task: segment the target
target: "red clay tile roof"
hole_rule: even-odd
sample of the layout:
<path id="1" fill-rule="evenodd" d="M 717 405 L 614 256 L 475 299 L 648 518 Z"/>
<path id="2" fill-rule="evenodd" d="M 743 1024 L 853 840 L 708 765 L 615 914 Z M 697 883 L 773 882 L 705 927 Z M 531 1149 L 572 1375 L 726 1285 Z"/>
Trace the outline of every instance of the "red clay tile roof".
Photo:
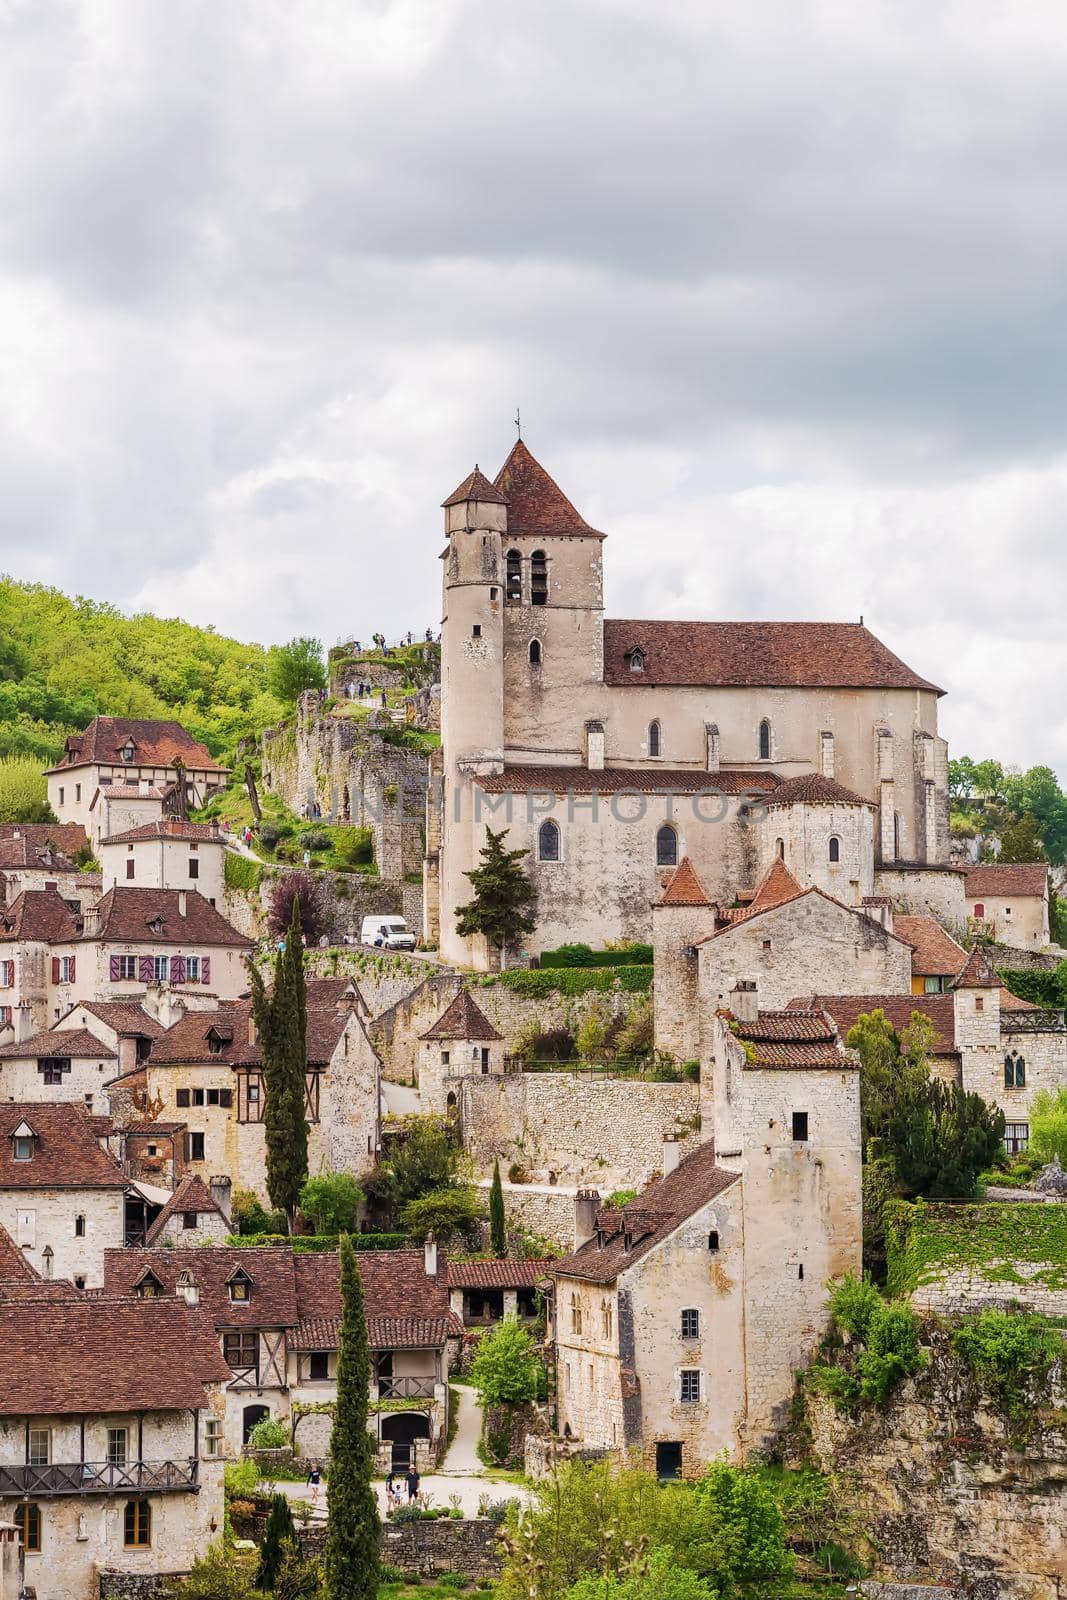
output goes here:
<path id="1" fill-rule="evenodd" d="M 730 925 L 734 926 L 764 912 L 778 907 L 800 897 L 806 892 L 792 874 L 780 857 L 775 857 L 760 880 L 752 898 L 746 906 L 739 908 L 731 908 Z"/>
<path id="2" fill-rule="evenodd" d="M 967 870 L 965 894 L 968 899 L 982 897 L 1027 896 L 1044 897 L 1048 889 L 1048 863 L 990 863 L 975 865 Z"/>
<path id="3" fill-rule="evenodd" d="M 98 797 L 122 799 L 164 800 L 172 791 L 175 785 L 155 786 L 148 785 L 142 788 L 139 783 L 105 782 L 99 785 L 90 805 L 90 810 L 94 810 Z"/>
<path id="4" fill-rule="evenodd" d="M 951 994 L 917 995 L 876 994 L 863 996 L 819 994 L 791 999 L 788 1006 L 789 1011 L 818 1009 L 827 1013 L 835 1023 L 842 1041 L 846 1041 L 849 1032 L 860 1016 L 878 1010 L 883 1011 L 892 1027 L 899 1033 L 909 1026 L 913 1013 L 918 1012 L 930 1019 L 936 1030 L 931 1052 L 935 1057 L 956 1055 L 954 1002 Z"/>
<path id="5" fill-rule="evenodd" d="M 38 890 L 25 890 L 7 908 L 0 908 L 0 941 L 67 943 L 77 938 L 77 925 L 70 910 L 55 888 L 50 887 Z"/>
<path id="6" fill-rule="evenodd" d="M 224 844 L 216 823 L 189 822 L 176 818 L 162 818 L 108 837 L 101 844 L 115 844 L 160 839 L 174 839 L 180 841 L 206 841 Z"/>
<path id="7" fill-rule="evenodd" d="M 23 1040 L 0 1046 L 0 1059 L 28 1060 L 49 1057 L 74 1059 L 115 1060 L 117 1054 L 87 1029 L 70 1030 L 42 1030 Z"/>
<path id="8" fill-rule="evenodd" d="M 448 1265 L 448 1284 L 450 1288 L 465 1288 L 484 1289 L 533 1287 L 542 1280 L 554 1265 L 554 1260 L 506 1260 L 450 1261 Z"/>
<path id="9" fill-rule="evenodd" d="M 151 1226 L 146 1236 L 147 1246 L 153 1246 L 162 1233 L 166 1225 L 174 1215 L 187 1213 L 214 1214 L 227 1221 L 224 1214 L 199 1176 L 195 1174 L 190 1174 L 183 1178 Z"/>
<path id="10" fill-rule="evenodd" d="M 149 1273 L 157 1279 L 165 1296 L 177 1296 L 178 1278 L 188 1271 L 199 1290 L 199 1302 L 217 1328 L 249 1326 L 274 1328 L 295 1326 L 298 1319 L 292 1249 L 288 1248 L 253 1247 L 249 1248 L 216 1245 L 209 1247 L 105 1250 L 103 1284 L 108 1295 L 133 1295 L 139 1282 Z M 251 1294 L 248 1302 L 230 1301 L 228 1282 L 239 1269 L 252 1280 Z"/>
<path id="11" fill-rule="evenodd" d="M 78 1010 L 89 1013 L 120 1036 L 136 1036 L 154 1039 L 161 1037 L 165 1030 L 160 1022 L 134 1001 L 103 1001 L 91 1000 L 78 1002 L 67 1015 L 68 1017 Z"/>
<path id="12" fill-rule="evenodd" d="M 606 619 L 604 623 L 604 682 L 609 685 L 637 687 L 652 685 L 863 688 L 870 687 L 940 690 L 914 673 L 861 624 L 810 622 L 701 622 Z M 644 671 L 632 672 L 627 657 L 637 647 L 644 653 Z"/>
<path id="13" fill-rule="evenodd" d="M 562 537 L 578 536 L 603 539 L 605 535 L 590 527 L 519 438 L 494 481 L 507 502 L 508 534 Z"/>
<path id="14" fill-rule="evenodd" d="M 988 959 L 977 945 L 970 953 L 955 979 L 953 987 L 957 989 L 970 988 L 986 989 L 999 987 L 999 980 Z"/>
<path id="15" fill-rule="evenodd" d="M 118 1164 L 99 1144 L 94 1125 L 83 1105 L 75 1102 L 36 1102 L 32 1103 L 0 1103 L 0 1190 L 38 1188 L 127 1188 L 128 1181 Z M 32 1160 L 14 1160 L 12 1132 L 24 1122 L 35 1136 Z"/>
<path id="16" fill-rule="evenodd" d="M 175 721 L 108 717 L 96 717 L 82 734 L 67 738 L 64 756 L 50 772 L 57 772 L 89 763 L 116 764 L 122 761 L 121 751 L 130 740 L 135 746 L 135 765 L 171 768 L 178 757 L 188 770 L 222 772 L 228 770 L 220 767 L 203 744 L 195 740 L 181 724 Z"/>
<path id="17" fill-rule="evenodd" d="M 18 822 L 0 822 L 0 840 L 8 841 L 20 837 L 29 841 L 39 849 L 48 845 L 64 856 L 71 857 L 88 848 L 89 843 L 87 835 L 82 825 L 75 823 L 49 823 L 33 824 Z"/>
<path id="18" fill-rule="evenodd" d="M 369 1340 L 373 1349 L 440 1346 L 446 1338 L 463 1334 L 462 1323 L 450 1308 L 447 1291 L 448 1267 L 444 1252 L 439 1252 L 437 1277 L 426 1276 L 423 1250 L 359 1252 L 357 1260 L 362 1280 Z M 296 1333 L 299 1340 L 310 1322 L 340 1323 L 341 1309 L 338 1255 L 310 1253 L 294 1256 L 301 1328 Z M 296 1347 L 321 1349 L 337 1347 L 315 1343 Z M 323 1330 L 318 1328 L 314 1337 L 321 1338 Z"/>
<path id="19" fill-rule="evenodd" d="M 874 807 L 874 802 L 859 795 L 829 778 L 817 773 L 808 773 L 786 780 L 771 793 L 766 802 L 768 807 L 789 804 L 850 804 Z"/>
<path id="20" fill-rule="evenodd" d="M 225 1382 L 231 1376 L 209 1321 L 183 1299 L 125 1300 L 79 1296 L 71 1298 L 48 1296 L 0 1304 L 0 1414 L 62 1415 L 159 1410 L 171 1411 L 201 1409 L 209 1403 L 203 1384 Z"/>
<path id="21" fill-rule="evenodd" d="M 444 509 L 470 500 L 487 503 L 506 504 L 505 496 L 492 484 L 477 466 L 459 486 L 442 504 Z"/>
<path id="22" fill-rule="evenodd" d="M 4 1228 L 0 1225 L 0 1282 L 6 1285 L 13 1282 L 31 1284 L 39 1281 L 37 1274 L 29 1261 Z"/>
<path id="23" fill-rule="evenodd" d="M 471 1040 L 496 1041 L 502 1037 L 492 1026 L 479 1008 L 468 990 L 462 988 L 431 1028 L 418 1037 L 423 1040 Z"/>
<path id="24" fill-rule="evenodd" d="M 190 1010 L 155 1041 L 148 1058 L 153 1066 L 181 1065 L 199 1063 L 254 1067 L 262 1065 L 262 1046 L 258 1039 L 249 1043 L 249 1024 L 252 1013 L 251 1000 L 221 1002 L 211 1010 Z M 339 1013 L 334 1006 L 315 1006 L 309 984 L 306 1040 L 308 1065 L 318 1067 L 329 1065 L 349 1020 L 349 1012 Z"/>
<path id="25" fill-rule="evenodd" d="M 675 1171 L 652 1182 L 630 1206 L 604 1209 L 596 1213 L 601 1242 L 595 1237 L 574 1253 L 547 1264 L 546 1275 L 553 1278 L 566 1277 L 605 1283 L 613 1281 L 697 1212 L 740 1179 L 740 1174 L 717 1166 L 713 1144 L 705 1143 L 681 1160 Z"/>
<path id="26" fill-rule="evenodd" d="M 791 1009 L 764 1012 L 754 1021 L 736 1023 L 737 1034 L 750 1048 L 747 1067 L 758 1069 L 762 1068 L 855 1069 L 857 1064 L 843 1051 L 833 1020 L 824 1010 Z"/>
<path id="27" fill-rule="evenodd" d="M 627 791 L 650 793 L 665 791 L 688 794 L 727 795 L 763 794 L 775 789 L 780 780 L 775 774 L 764 771 L 723 771 L 712 773 L 699 769 L 638 768 L 607 768 L 600 770 L 571 766 L 508 766 L 499 774 L 476 775 L 474 780 L 486 793 L 541 791 L 562 796 L 569 792 L 606 794 Z"/>
<path id="28" fill-rule="evenodd" d="M 917 976 L 953 976 L 960 971 L 967 958 L 967 953 L 931 915 L 895 915 L 893 923 L 894 933 L 912 947 L 912 973 Z"/>
<path id="29" fill-rule="evenodd" d="M 65 854 L 54 850 L 48 845 L 39 845 L 24 837 L 20 838 L 0 838 L 0 869 L 26 869 L 60 873 L 76 873 L 80 871 Z"/>
<path id="30" fill-rule="evenodd" d="M 239 932 L 197 891 L 141 888 L 115 887 L 103 896 L 98 905 L 98 932 L 91 937 L 111 942 L 217 946 L 250 949 L 252 942 Z M 162 921 L 162 931 L 156 934 L 149 925 L 158 919 Z M 181 914 L 179 897 L 185 895 L 185 914 Z"/>
<path id="31" fill-rule="evenodd" d="M 662 907 L 710 907 L 713 903 L 709 898 L 689 858 L 685 856 L 678 864 L 655 905 Z"/>

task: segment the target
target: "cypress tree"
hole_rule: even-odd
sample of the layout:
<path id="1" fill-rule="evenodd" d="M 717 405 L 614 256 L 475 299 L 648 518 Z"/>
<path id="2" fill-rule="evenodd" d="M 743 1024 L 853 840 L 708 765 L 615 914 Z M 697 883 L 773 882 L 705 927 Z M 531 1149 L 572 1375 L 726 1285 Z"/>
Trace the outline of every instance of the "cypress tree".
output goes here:
<path id="1" fill-rule="evenodd" d="M 361 1279 L 349 1236 L 343 1234 L 340 1241 L 340 1269 L 342 1316 L 338 1350 L 337 1395 L 330 1450 L 327 1530 L 325 1554 L 325 1600 L 376 1600 L 380 1576 L 379 1515 L 371 1479 L 374 1462 L 372 1438 L 368 1430 L 370 1356 Z"/>
<path id="2" fill-rule="evenodd" d="M 308 1126 L 306 1118 L 306 1033 L 307 1019 L 303 948 L 299 903 L 294 899 L 292 918 L 284 946 L 276 956 L 273 989 L 268 997 L 259 972 L 250 965 L 253 1013 L 260 1036 L 266 1101 L 264 1112 L 267 1187 L 272 1204 L 286 1212 L 291 1230 L 299 1193 L 308 1175 Z"/>
<path id="3" fill-rule="evenodd" d="M 506 1219 L 499 1160 L 495 1160 L 494 1165 L 489 1204 L 490 1240 L 490 1247 L 494 1256 L 500 1259 L 506 1258 L 507 1252 Z"/>
<path id="4" fill-rule="evenodd" d="M 255 1588 L 270 1592 L 276 1585 L 287 1543 L 296 1547 L 297 1537 L 293 1518 L 287 1497 L 275 1493 L 272 1500 L 255 1580 Z"/>

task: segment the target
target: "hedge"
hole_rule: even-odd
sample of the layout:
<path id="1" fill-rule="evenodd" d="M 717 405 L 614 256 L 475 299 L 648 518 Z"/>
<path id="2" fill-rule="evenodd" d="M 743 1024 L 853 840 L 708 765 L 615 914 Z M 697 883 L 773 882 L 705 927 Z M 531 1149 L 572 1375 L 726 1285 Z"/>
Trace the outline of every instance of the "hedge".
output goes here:
<path id="1" fill-rule="evenodd" d="M 1007 969 L 998 969 L 997 976 L 1011 994 L 1045 1008 L 1062 1009 L 1067 1002 L 1067 997 L 1060 986 L 1058 970 L 1024 969 Z"/>
<path id="2" fill-rule="evenodd" d="M 338 1247 L 338 1235 L 331 1236 L 264 1234 L 230 1235 L 226 1242 L 231 1246 L 249 1248 L 291 1246 L 295 1253 L 315 1253 L 336 1251 Z M 410 1235 L 398 1233 L 366 1233 L 349 1235 L 355 1251 L 390 1251 L 413 1246 Z"/>
<path id="3" fill-rule="evenodd" d="M 540 968 L 602 968 L 650 965 L 654 958 L 651 944 L 637 943 L 622 950 L 594 950 L 585 943 L 563 945 L 554 950 L 542 952 L 539 958 Z"/>
<path id="4" fill-rule="evenodd" d="M 592 991 L 611 991 L 617 986 L 627 993 L 647 993 L 651 988 L 653 969 L 652 965 L 629 965 L 605 968 L 544 968 L 537 970 L 518 969 L 495 975 L 483 981 L 487 985 L 500 984 L 522 996 L 544 999 L 557 993 L 573 997 Z"/>

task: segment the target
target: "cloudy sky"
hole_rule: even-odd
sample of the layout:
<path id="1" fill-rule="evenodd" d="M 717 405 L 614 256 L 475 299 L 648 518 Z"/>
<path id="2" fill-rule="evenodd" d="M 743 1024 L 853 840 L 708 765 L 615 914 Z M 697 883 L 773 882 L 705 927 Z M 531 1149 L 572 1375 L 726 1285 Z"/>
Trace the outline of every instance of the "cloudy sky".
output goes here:
<path id="1" fill-rule="evenodd" d="M 493 473 L 511 446 L 517 404 L 526 441 L 593 524 L 607 531 L 608 609 L 615 614 L 866 620 L 903 658 L 950 690 L 942 721 L 956 751 L 1067 770 L 1064 630 L 1067 509 L 1067 28 L 1053 0 L 744 0 L 123 0 L 0 0 L 0 571 L 263 640 L 422 628 L 439 617 L 440 502 L 476 461 Z"/>

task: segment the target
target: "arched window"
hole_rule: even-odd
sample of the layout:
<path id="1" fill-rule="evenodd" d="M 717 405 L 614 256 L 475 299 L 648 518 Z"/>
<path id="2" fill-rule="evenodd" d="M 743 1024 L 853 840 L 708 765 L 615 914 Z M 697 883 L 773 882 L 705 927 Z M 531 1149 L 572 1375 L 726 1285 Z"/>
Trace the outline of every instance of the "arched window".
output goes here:
<path id="1" fill-rule="evenodd" d="M 771 757 L 771 726 L 769 720 L 765 719 L 759 725 L 759 759 L 768 761 Z"/>
<path id="2" fill-rule="evenodd" d="M 678 843 L 676 829 L 671 824 L 664 824 L 658 831 L 656 837 L 656 866 L 676 866 L 678 859 Z"/>
<path id="3" fill-rule="evenodd" d="M 51 1280 L 53 1273 L 54 1253 L 51 1246 L 46 1246 L 43 1251 L 42 1256 L 42 1277 L 46 1280 Z"/>
<path id="4" fill-rule="evenodd" d="M 1009 1088 L 1025 1088 L 1025 1059 L 1016 1051 L 1012 1051 L 1004 1059 L 1004 1087 Z"/>
<path id="5" fill-rule="evenodd" d="M 840 861 L 840 842 L 838 836 L 830 836 L 828 843 L 828 858 L 831 863 L 836 863 Z"/>
<path id="6" fill-rule="evenodd" d="M 548 577 L 546 553 L 542 550 L 533 551 L 531 559 L 531 601 L 533 605 L 547 605 L 548 593 Z"/>
<path id="7" fill-rule="evenodd" d="M 661 755 L 661 729 L 658 721 L 654 721 L 649 725 L 648 734 L 648 756 L 655 758 Z"/>
<path id="8" fill-rule="evenodd" d="M 510 549 L 506 555 L 506 573 L 505 600 L 507 604 L 520 604 L 522 597 L 522 582 L 521 553 L 516 549 Z"/>
<path id="9" fill-rule="evenodd" d="M 644 671 L 645 663 L 645 659 L 644 652 L 639 648 L 635 648 L 627 654 L 628 667 L 632 673 L 640 673 Z"/>
<path id="10" fill-rule="evenodd" d="M 83 1238 L 86 1234 L 86 1219 L 84 1214 L 79 1213 L 75 1216 L 74 1229 L 75 1237 Z"/>
<path id="11" fill-rule="evenodd" d="M 548 862 L 558 862 L 560 858 L 560 831 L 556 821 L 547 818 L 540 826 L 538 832 L 538 860 Z"/>
<path id="12" fill-rule="evenodd" d="M 611 1340 L 613 1333 L 613 1309 L 610 1301 L 603 1299 L 601 1303 L 601 1325 L 602 1337 L 606 1340 Z"/>
<path id="13" fill-rule="evenodd" d="M 542 663 L 542 647 L 539 640 L 535 639 L 530 642 L 528 654 L 530 664 L 534 666 L 540 666 Z"/>
<path id="14" fill-rule="evenodd" d="M 784 860 L 785 854 L 785 848 L 784 839 L 778 837 L 775 842 L 775 854 L 778 859 Z"/>

